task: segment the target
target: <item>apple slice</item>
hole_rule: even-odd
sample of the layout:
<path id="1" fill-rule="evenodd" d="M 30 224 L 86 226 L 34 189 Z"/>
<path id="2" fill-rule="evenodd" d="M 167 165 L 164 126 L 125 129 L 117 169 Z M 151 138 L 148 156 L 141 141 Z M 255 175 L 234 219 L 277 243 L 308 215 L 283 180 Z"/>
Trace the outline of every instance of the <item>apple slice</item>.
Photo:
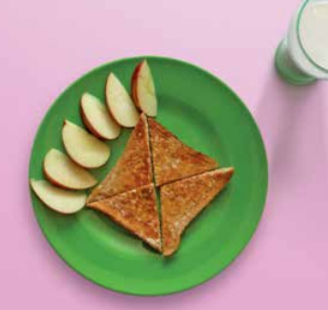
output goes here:
<path id="1" fill-rule="evenodd" d="M 78 165 L 73 161 L 65 154 L 55 149 L 51 149 L 46 155 L 44 160 L 43 167 L 44 173 L 46 177 L 52 184 L 68 189 L 81 190 L 89 188 L 95 185 L 97 181 L 90 173 L 83 168 Z"/>
<path id="2" fill-rule="evenodd" d="M 32 188 L 35 193 L 44 204 L 50 208 L 58 212 L 65 214 L 71 214 L 76 212 L 80 210 L 85 206 L 86 200 L 87 195 L 83 192 L 70 191 L 62 189 L 52 185 L 48 182 L 44 180 L 38 180 L 31 179 L 30 184 Z"/>
<path id="3" fill-rule="evenodd" d="M 85 125 L 90 131 L 94 135 L 99 138 L 109 140 L 117 138 L 120 134 L 121 128 L 110 115 L 107 109 L 98 98 L 88 93 L 84 93 L 81 98 L 81 113 L 82 119 Z"/>
<path id="4" fill-rule="evenodd" d="M 137 107 L 147 115 L 153 117 L 157 116 L 157 107 L 158 105 L 154 83 L 151 71 L 149 66 L 146 60 L 145 60 L 136 67 L 132 77 L 131 87 L 132 93 L 132 97 Z"/>
<path id="5" fill-rule="evenodd" d="M 117 122 L 121 125 L 125 127 L 134 127 L 137 123 L 139 119 L 139 115 L 138 111 L 133 102 L 130 96 L 122 84 L 116 76 L 112 73 L 110 73 L 107 80 L 106 87 L 106 99 L 107 105 L 112 115 Z"/>
<path id="6" fill-rule="evenodd" d="M 74 162 L 81 166 L 85 168 L 96 168 L 101 166 L 106 163 L 110 156 L 110 148 L 104 143 L 96 138 L 80 127 L 69 121 L 65 120 L 64 125 L 62 131 L 62 137 L 65 148 L 68 154 Z"/>

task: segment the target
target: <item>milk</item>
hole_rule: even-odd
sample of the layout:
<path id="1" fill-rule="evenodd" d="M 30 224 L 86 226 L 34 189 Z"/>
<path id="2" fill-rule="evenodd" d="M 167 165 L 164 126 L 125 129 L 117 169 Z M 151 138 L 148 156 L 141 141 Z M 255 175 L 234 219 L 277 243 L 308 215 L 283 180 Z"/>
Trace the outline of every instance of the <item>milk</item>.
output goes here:
<path id="1" fill-rule="evenodd" d="M 299 11 L 295 16 L 289 28 L 289 31 L 287 39 L 288 45 L 288 49 L 290 56 L 298 68 L 302 71 L 311 75 L 317 78 L 328 78 L 328 1 L 314 1 L 308 3 L 304 8 L 300 16 L 299 15 Z M 297 31 L 297 23 L 298 15 L 299 17 L 299 28 Z"/>

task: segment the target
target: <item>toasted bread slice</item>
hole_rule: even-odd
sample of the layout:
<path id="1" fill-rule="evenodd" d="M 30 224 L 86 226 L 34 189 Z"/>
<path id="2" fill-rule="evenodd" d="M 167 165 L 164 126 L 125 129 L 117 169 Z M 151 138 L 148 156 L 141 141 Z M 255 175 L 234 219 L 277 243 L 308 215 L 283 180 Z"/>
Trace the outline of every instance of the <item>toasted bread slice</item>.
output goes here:
<path id="1" fill-rule="evenodd" d="M 155 178 L 155 182 L 157 186 L 205 172 L 217 168 L 218 164 L 215 160 L 195 150 L 184 144 L 175 136 L 169 131 L 153 119 L 149 118 L 148 119 L 150 134 L 150 140 L 153 162 Z"/>
<path id="2" fill-rule="evenodd" d="M 93 190 L 88 198 L 87 203 L 91 203 L 97 201 L 108 198 L 123 192 L 128 191 L 153 182 L 152 168 L 151 166 L 150 151 L 148 125 L 147 120 L 145 115 L 141 115 L 140 119 L 130 137 L 123 153 L 123 154 L 113 169 L 109 173 L 103 182 Z"/>
<path id="3" fill-rule="evenodd" d="M 88 207 L 101 211 L 128 230 L 140 238 L 158 251 L 161 251 L 160 224 L 157 209 L 154 184 L 143 186 L 136 189 L 113 196 L 107 199 L 88 204 Z"/>
<path id="4" fill-rule="evenodd" d="M 209 203 L 224 187 L 229 181 L 233 174 L 234 170 L 233 168 L 224 168 L 208 172 L 168 184 L 164 185 L 160 188 L 161 204 L 162 231 L 163 243 L 163 253 L 166 257 L 172 254 L 178 249 L 180 243 L 180 239 L 183 232 L 190 223 Z"/>

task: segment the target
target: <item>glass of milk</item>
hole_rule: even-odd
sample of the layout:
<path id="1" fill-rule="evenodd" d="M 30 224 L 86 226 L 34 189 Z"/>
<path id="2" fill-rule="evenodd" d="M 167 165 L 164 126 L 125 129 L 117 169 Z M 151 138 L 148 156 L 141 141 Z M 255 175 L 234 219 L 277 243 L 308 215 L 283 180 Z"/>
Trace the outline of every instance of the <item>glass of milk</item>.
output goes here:
<path id="1" fill-rule="evenodd" d="M 304 85 L 315 81 L 318 79 L 328 79 L 328 0 L 306 0 L 300 7 L 294 16 L 289 27 L 287 37 L 282 41 L 277 49 L 275 57 L 275 63 L 278 73 L 287 81 L 293 84 Z"/>

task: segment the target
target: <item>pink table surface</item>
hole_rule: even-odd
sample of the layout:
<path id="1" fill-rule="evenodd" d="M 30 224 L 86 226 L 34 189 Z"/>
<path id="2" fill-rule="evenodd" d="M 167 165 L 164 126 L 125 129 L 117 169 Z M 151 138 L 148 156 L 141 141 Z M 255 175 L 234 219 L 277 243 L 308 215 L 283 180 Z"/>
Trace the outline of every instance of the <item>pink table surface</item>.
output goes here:
<path id="1" fill-rule="evenodd" d="M 285 33 L 291 15 L 299 4 L 298 0 L 265 1 L 261 0 L 237 1 L 204 0 L 200 1 L 90 0 L 51 1 L 33 0 L 26 1 L 2 0 L 0 6 L 0 48 L 1 114 L 0 129 L 2 148 L 1 154 L 0 265 L 0 309 L 94 309 L 241 309 L 328 309 L 328 97 L 328 83 L 322 82 L 303 88 L 292 87 L 279 80 L 273 66 L 273 57 L 276 46 Z M 267 148 L 270 170 L 269 191 L 264 215 L 257 231 L 248 247 L 228 269 L 212 280 L 192 290 L 167 297 L 145 298 L 121 295 L 101 288 L 85 280 L 70 269 L 55 254 L 41 233 L 31 208 L 27 183 L 29 157 L 34 135 L 44 115 L 55 98 L 73 81 L 87 71 L 103 63 L 125 57 L 146 54 L 163 55 L 186 60 L 207 69 L 223 79 L 243 98 L 259 125 Z"/>

